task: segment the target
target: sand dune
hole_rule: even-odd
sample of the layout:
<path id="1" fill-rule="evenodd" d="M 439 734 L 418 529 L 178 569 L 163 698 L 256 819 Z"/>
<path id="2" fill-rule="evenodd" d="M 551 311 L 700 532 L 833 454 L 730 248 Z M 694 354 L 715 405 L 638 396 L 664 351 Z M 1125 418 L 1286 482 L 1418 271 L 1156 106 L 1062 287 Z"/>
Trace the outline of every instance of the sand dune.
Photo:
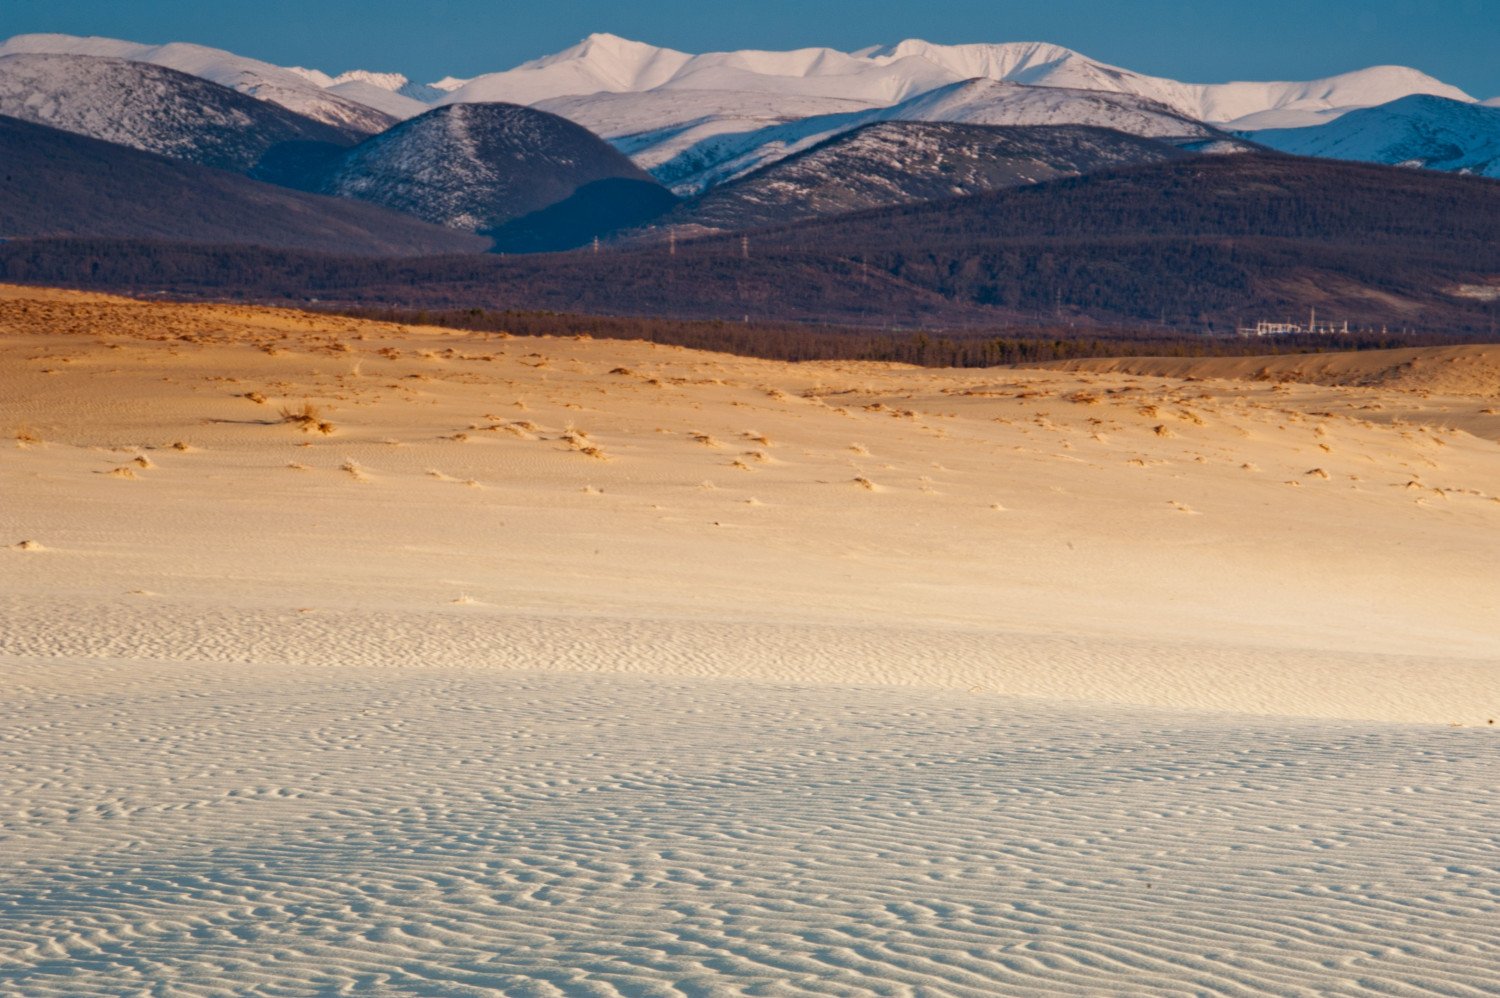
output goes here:
<path id="1" fill-rule="evenodd" d="M 464 595 L 473 636 L 505 617 L 722 622 L 850 628 L 847 647 L 865 649 L 868 624 L 938 634 L 955 649 L 930 665 L 904 651 L 885 662 L 865 651 L 794 669 L 782 653 L 737 659 L 735 673 L 805 681 L 935 682 L 1158 705 L 1481 724 L 1500 708 L 1486 677 L 1499 649 L 1500 421 L 1492 400 L 1372 388 L 1044 370 L 924 371 L 886 365 L 773 363 L 636 343 L 461 334 L 254 308 L 149 304 L 67 293 L 10 289 L 0 302 L 9 501 L 6 546 L 29 540 L 46 551 L 5 551 L 12 627 L 5 646 L 32 654 L 85 654 L 109 634 L 142 634 L 156 657 L 222 658 L 237 627 L 287 662 L 328 656 L 300 650 L 267 612 L 445 614 Z M 1389 672 L 1392 682 L 1336 694 L 1312 667 L 1261 668 L 1272 659 Z M 1095 664 L 1132 657 L 1156 662 L 1146 683 L 1137 669 L 1096 669 Z M 1015 655 L 1032 641 L 1068 642 L 1074 653 Z M 1197 663 L 1224 662 L 1225 682 L 1206 689 Z M 1411 669 L 1431 675 L 1420 698 L 1406 695 Z M 104 634 L 86 622 L 102 615 L 122 621 Z M 452 648 L 483 646 L 482 637 L 453 638 Z M 429 651 L 448 664 L 472 653 Z M 1196 378 L 1221 363 L 1195 361 Z"/>
<path id="2" fill-rule="evenodd" d="M 146 303 L 69 292 L 0 288 L 0 657 L 12 695 L 0 703 L 0 991 L 512 994 L 1483 993 L 1496 965 L 1492 780 L 1500 691 L 1500 419 L 1492 348 L 1244 361 L 1085 362 L 1060 369 L 933 371 L 873 364 L 781 364 L 637 343 L 456 333 L 249 307 Z"/>
<path id="3" fill-rule="evenodd" d="M 1160 376 L 1184 379 L 1223 379 L 1292 382 L 1326 385 L 1388 388 L 1449 395 L 1500 397 L 1500 345 L 1479 345 L 1241 358 L 1128 358 L 1069 361 L 1050 366 L 1069 371 Z"/>

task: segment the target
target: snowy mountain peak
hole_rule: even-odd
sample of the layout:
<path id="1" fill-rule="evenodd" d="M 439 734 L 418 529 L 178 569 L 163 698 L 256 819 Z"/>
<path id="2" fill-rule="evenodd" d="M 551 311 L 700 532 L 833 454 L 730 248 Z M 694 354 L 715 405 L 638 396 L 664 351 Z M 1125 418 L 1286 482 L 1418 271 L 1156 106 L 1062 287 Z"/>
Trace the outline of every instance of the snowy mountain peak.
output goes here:
<path id="1" fill-rule="evenodd" d="M 152 45 L 99 37 L 83 37 L 58 34 L 17 35 L 0 43 L 0 55 L 28 53 L 98 56 L 154 64 L 196 76 L 283 107 L 314 120 L 360 134 L 371 134 L 391 126 L 395 118 L 370 106 L 329 91 L 317 80 L 325 74 L 304 70 L 300 72 L 214 48 L 185 43 Z"/>
<path id="2" fill-rule="evenodd" d="M 1293 154 L 1339 159 L 1411 166 L 1500 177 L 1500 108 L 1417 93 L 1374 108 L 1360 108 L 1320 126 L 1250 132 L 1249 137 L 1265 145 Z"/>
<path id="3" fill-rule="evenodd" d="M 409 78 L 402 74 L 394 73 L 373 72 L 364 70 L 352 70 L 341 73 L 323 86 L 334 86 L 351 82 L 362 82 L 381 89 L 393 92 L 401 92 L 412 84 Z"/>
<path id="4" fill-rule="evenodd" d="M 1038 69 L 1071 60 L 1087 60 L 1077 52 L 1054 44 L 1038 42 L 1014 42 L 1010 43 L 941 45 L 918 39 L 908 39 L 891 46 L 876 47 L 860 51 L 856 55 L 878 61 L 890 62 L 905 58 L 921 58 L 966 77 L 985 77 L 1011 81 L 1017 73 L 1030 69 Z"/>

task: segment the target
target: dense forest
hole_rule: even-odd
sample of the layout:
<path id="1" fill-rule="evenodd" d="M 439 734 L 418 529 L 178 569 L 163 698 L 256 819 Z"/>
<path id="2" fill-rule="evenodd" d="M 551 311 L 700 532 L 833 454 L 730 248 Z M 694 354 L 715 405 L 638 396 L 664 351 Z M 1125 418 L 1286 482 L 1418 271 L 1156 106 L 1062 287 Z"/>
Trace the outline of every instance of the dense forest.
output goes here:
<path id="1" fill-rule="evenodd" d="M 890 330 L 791 323 L 724 322 L 497 311 L 474 308 L 447 310 L 414 310 L 362 307 L 323 309 L 361 319 L 528 336 L 589 336 L 601 339 L 637 340 L 785 361 L 858 360 L 893 362 L 935 367 L 982 367 L 1098 357 L 1216 357 L 1369 350 L 1462 343 L 1465 338 L 1439 334 L 1362 332 L 1334 335 L 1302 335 L 1246 338 L 1187 333 L 1172 334 L 1151 328 L 1109 328 L 1082 333 L 1075 327 L 938 330 Z"/>

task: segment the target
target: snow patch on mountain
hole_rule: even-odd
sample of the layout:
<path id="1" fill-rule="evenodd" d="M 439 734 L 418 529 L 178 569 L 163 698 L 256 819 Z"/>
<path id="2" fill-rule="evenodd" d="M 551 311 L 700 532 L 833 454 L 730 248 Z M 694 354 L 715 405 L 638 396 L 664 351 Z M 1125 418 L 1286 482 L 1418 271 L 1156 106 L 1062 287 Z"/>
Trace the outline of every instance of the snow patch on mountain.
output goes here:
<path id="1" fill-rule="evenodd" d="M 656 225 L 691 225 L 697 230 L 739 230 L 883 206 L 949 198 L 1046 181 L 1112 166 L 1163 161 L 1188 155 L 1171 144 L 1104 129 L 1075 126 L 1017 127 L 887 120 L 858 128 L 711 190 L 682 205 Z"/>
<path id="2" fill-rule="evenodd" d="M 0 55 L 23 54 L 55 54 L 88 55 L 155 64 L 196 76 L 281 106 L 303 116 L 362 135 L 380 132 L 395 122 L 391 115 L 328 91 L 303 73 L 220 50 L 182 42 L 155 46 L 105 38 L 47 34 L 17 35 L 0 43 Z"/>
<path id="3" fill-rule="evenodd" d="M 431 86 L 446 92 L 443 103 L 502 102 L 530 105 L 549 98 L 605 92 L 627 92 L 648 90 L 668 82 L 692 57 L 679 52 L 604 34 L 594 34 L 564 51 L 522 64 L 509 71 L 487 74 L 467 80 L 447 78 Z"/>
<path id="4" fill-rule="evenodd" d="M 1500 108 L 1417 94 L 1377 107 L 1353 111 L 1327 124 L 1305 128 L 1248 132 L 1247 137 L 1267 146 L 1292 154 L 1396 165 L 1408 165 L 1452 172 L 1462 172 L 1500 178 Z"/>
<path id="5" fill-rule="evenodd" d="M 351 144 L 346 132 L 191 75 L 153 64 L 92 56 L 48 54 L 0 55 L 0 113 L 62 130 L 206 166 L 257 175 L 267 153 L 279 146 L 326 146 L 332 149 Z"/>
<path id="6" fill-rule="evenodd" d="M 597 136 L 563 118 L 533 109 L 507 104 L 457 104 L 438 108 L 400 124 L 350 150 L 330 173 L 322 192 L 372 202 L 445 226 L 470 231 L 490 230 L 564 200 L 586 185 L 602 180 L 625 179 L 653 186 L 649 177 Z"/>
<path id="7" fill-rule="evenodd" d="M 1141 137 L 1180 140 L 1209 140 L 1221 134 L 1164 106 L 1130 95 L 1026 86 L 987 79 L 974 79 L 953 84 L 889 107 L 805 118 L 748 132 L 713 135 L 658 163 L 651 172 L 682 195 L 698 192 L 819 144 L 841 133 L 880 121 L 911 121 L 1001 125 L 1085 125 L 1106 128 Z"/>

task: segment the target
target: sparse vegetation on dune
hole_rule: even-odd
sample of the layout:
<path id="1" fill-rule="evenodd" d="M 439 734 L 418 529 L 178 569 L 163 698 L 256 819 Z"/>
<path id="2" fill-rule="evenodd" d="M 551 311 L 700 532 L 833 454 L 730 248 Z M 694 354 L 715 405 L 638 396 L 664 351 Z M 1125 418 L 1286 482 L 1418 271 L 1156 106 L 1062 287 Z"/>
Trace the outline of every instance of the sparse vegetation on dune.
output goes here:
<path id="1" fill-rule="evenodd" d="M 309 402 L 304 402 L 300 408 L 283 407 L 278 411 L 282 422 L 292 424 L 304 432 L 329 435 L 335 432 L 335 425 L 324 418 L 319 408 Z"/>

